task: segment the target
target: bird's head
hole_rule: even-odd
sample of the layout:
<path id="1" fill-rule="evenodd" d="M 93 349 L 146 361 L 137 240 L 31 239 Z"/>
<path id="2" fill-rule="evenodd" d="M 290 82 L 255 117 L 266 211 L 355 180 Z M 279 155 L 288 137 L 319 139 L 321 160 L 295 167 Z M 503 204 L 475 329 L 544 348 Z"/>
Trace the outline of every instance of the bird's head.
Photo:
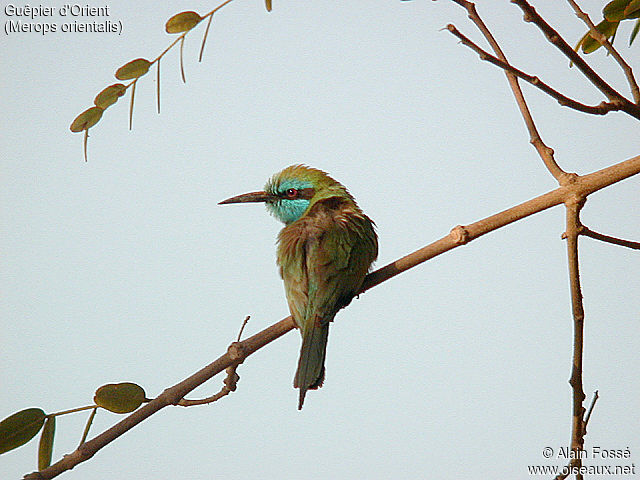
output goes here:
<path id="1" fill-rule="evenodd" d="M 320 200 L 337 196 L 353 200 L 346 188 L 323 171 L 302 165 L 293 165 L 274 175 L 267 183 L 263 191 L 252 192 L 232 197 L 222 201 L 219 204 L 264 202 L 271 213 L 282 222 L 289 225 L 304 215 L 314 203 Z"/>

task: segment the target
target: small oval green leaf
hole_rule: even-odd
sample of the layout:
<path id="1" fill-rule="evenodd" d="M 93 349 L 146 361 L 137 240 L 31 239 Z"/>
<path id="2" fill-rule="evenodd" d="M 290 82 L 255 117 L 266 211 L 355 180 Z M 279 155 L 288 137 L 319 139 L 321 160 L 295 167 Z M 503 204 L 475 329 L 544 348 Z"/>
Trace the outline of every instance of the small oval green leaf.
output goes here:
<path id="1" fill-rule="evenodd" d="M 193 28 L 203 19 L 197 12 L 191 11 L 184 11 L 173 16 L 167 21 L 165 26 L 166 32 L 171 34 L 175 33 L 179 33 L 191 30 Z"/>
<path id="2" fill-rule="evenodd" d="M 115 103 L 122 96 L 126 93 L 126 86 L 120 83 L 108 86 L 104 89 L 96 96 L 94 100 L 94 104 L 98 107 L 105 109 Z"/>
<path id="3" fill-rule="evenodd" d="M 120 80 L 128 80 L 138 78 L 147 73 L 152 63 L 146 59 L 142 58 L 138 58 L 127 63 L 118 69 L 115 74 L 115 77 Z"/>
<path id="4" fill-rule="evenodd" d="M 18 412 L 6 418 L 0 422 L 0 454 L 4 453 L 21 446 L 33 438 L 40 430 L 45 421 L 46 415 L 42 409 L 38 408 L 30 408 Z"/>
<path id="5" fill-rule="evenodd" d="M 128 413 L 137 409 L 145 399 L 145 393 L 143 388 L 136 384 L 127 382 L 104 385 L 97 389 L 94 398 L 94 402 L 101 407 L 115 413 Z"/>
<path id="6" fill-rule="evenodd" d="M 38 459 L 38 471 L 48 467 L 51 463 L 55 430 L 55 417 L 51 416 L 46 419 L 39 442 Z"/>
<path id="7" fill-rule="evenodd" d="M 625 18 L 624 13 L 625 9 L 629 4 L 632 0 L 613 0 L 604 7 L 602 12 L 605 19 L 611 21 L 619 21 Z"/>
<path id="8" fill-rule="evenodd" d="M 104 111 L 103 108 L 98 107 L 97 105 L 86 110 L 77 116 L 74 120 L 70 126 L 70 130 L 75 133 L 82 132 L 80 131 L 86 130 L 95 125 L 101 118 Z"/>

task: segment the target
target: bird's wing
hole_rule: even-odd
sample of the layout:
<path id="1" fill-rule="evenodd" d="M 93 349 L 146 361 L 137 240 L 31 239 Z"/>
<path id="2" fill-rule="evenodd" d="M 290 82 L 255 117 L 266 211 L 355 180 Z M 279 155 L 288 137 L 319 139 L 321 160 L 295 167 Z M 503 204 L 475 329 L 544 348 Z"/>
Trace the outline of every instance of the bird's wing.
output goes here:
<path id="1" fill-rule="evenodd" d="M 285 287 L 290 310 L 300 328 L 311 319 L 319 318 L 323 323 L 332 320 L 337 311 L 348 304 L 359 289 L 370 265 L 377 256 L 377 241 L 372 222 L 363 214 L 336 214 L 335 210 L 326 207 L 324 200 L 314 206 L 307 216 L 284 228 L 279 235 L 278 244 L 278 262 Z"/>
<path id="2" fill-rule="evenodd" d="M 318 235 L 310 236 L 305 243 L 307 279 L 308 283 L 307 321 L 313 318 L 323 323 L 331 321 L 339 309 L 348 305 L 361 286 L 370 265 L 377 255 L 377 243 L 372 224 L 364 215 L 358 216 L 326 215 L 323 219 L 322 215 L 318 215 L 320 222 Z"/>

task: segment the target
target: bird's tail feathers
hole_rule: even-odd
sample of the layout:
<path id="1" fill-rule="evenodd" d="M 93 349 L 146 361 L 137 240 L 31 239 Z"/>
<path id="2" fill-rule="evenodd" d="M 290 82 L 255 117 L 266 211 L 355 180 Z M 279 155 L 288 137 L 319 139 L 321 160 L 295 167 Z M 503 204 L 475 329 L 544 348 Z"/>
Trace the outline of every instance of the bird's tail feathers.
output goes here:
<path id="1" fill-rule="evenodd" d="M 319 325 L 315 323 L 302 331 L 302 343 L 298 365 L 294 381 L 294 387 L 300 389 L 298 409 L 302 409 L 307 390 L 312 389 L 316 389 L 322 386 L 325 374 L 325 366 L 324 368 L 329 329 L 329 324 Z"/>

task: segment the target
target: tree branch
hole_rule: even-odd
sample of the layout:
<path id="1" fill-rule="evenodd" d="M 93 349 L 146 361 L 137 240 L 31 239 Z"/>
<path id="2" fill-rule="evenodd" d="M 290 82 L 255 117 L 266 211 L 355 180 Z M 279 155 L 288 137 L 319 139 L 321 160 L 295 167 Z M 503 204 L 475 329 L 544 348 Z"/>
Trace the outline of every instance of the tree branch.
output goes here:
<path id="1" fill-rule="evenodd" d="M 293 320 L 290 316 L 241 342 L 235 342 L 229 347 L 227 352 L 213 362 L 177 384 L 167 389 L 160 395 L 102 433 L 78 447 L 74 452 L 64 456 L 61 460 L 42 470 L 24 476 L 24 478 L 34 480 L 51 479 L 85 461 L 89 459 L 97 452 L 123 434 L 166 406 L 178 404 L 181 399 L 191 391 L 228 367 L 242 363 L 246 357 L 294 328 Z"/>
<path id="2" fill-rule="evenodd" d="M 193 400 L 182 398 L 176 405 L 187 407 L 190 406 L 202 405 L 212 403 L 226 396 L 237 389 L 237 383 L 240 378 L 237 374 L 237 369 L 240 363 L 237 363 L 226 368 L 227 375 L 223 381 L 224 385 L 220 391 L 209 397 L 202 399 Z M 248 314 L 242 323 L 236 342 L 240 342 L 244 329 L 250 318 Z"/>
<path id="3" fill-rule="evenodd" d="M 559 167 L 554 158 L 554 151 L 545 145 L 540 136 L 521 89 L 516 76 L 512 71 L 504 70 L 517 104 L 530 135 L 530 142 L 537 151 L 547 169 L 562 186 L 567 179 L 567 173 Z M 476 25 L 500 60 L 507 64 L 508 62 L 506 57 L 499 45 L 486 25 L 476 11 L 475 4 L 466 0 L 452 0 L 457 4 L 466 9 L 469 18 Z"/>
<path id="4" fill-rule="evenodd" d="M 613 244 L 633 249 L 640 249 L 640 242 L 637 242 L 621 239 L 596 232 L 588 228 L 583 225 L 580 230 L 580 234 L 594 239 Z"/>
<path id="5" fill-rule="evenodd" d="M 453 25 L 450 24 L 445 28 L 458 38 L 459 38 L 462 44 L 468 47 L 477 53 L 481 60 L 487 61 L 505 70 L 526 81 L 544 92 L 556 100 L 560 105 L 565 106 L 584 113 L 599 115 L 604 115 L 612 111 L 620 110 L 622 102 L 618 100 L 610 102 L 602 102 L 598 105 L 586 105 L 570 98 L 559 92 L 551 87 L 536 76 L 530 75 L 516 68 L 492 55 L 481 48 L 463 34 Z"/>
<path id="6" fill-rule="evenodd" d="M 586 24 L 590 31 L 591 36 L 595 38 L 602 45 L 603 45 L 616 61 L 624 72 L 628 82 L 636 104 L 640 104 L 640 90 L 633 74 L 632 68 L 630 66 L 623 58 L 604 34 L 600 32 L 590 18 L 578 5 L 574 0 L 567 0 L 572 7 L 579 18 Z"/>
<path id="7" fill-rule="evenodd" d="M 586 429 L 590 419 L 597 400 L 598 400 L 599 396 L 598 391 L 596 390 L 593 397 L 589 408 L 586 414 L 583 422 L 584 426 L 585 433 L 586 435 Z"/>
<path id="8" fill-rule="evenodd" d="M 238 365 L 233 365 L 226 368 L 227 375 L 223 381 L 224 385 L 220 391 L 209 397 L 202 399 L 196 399 L 194 400 L 182 398 L 176 405 L 187 407 L 190 406 L 202 405 L 212 403 L 235 391 L 237 387 L 237 383 L 240 378 L 236 372 Z"/>
<path id="9" fill-rule="evenodd" d="M 585 436 L 586 434 L 586 429 L 596 402 L 599 397 L 597 389 L 592 399 L 591 403 L 584 420 L 583 425 Z M 572 468 L 576 466 L 576 459 L 571 459 L 569 463 L 567 468 L 563 469 L 563 473 L 557 475 L 553 480 L 563 480 L 567 478 L 572 471 Z"/>
<path id="10" fill-rule="evenodd" d="M 562 203 L 571 195 L 587 196 L 592 193 L 634 175 L 640 173 L 640 155 L 628 160 L 584 176 L 575 176 L 573 183 L 558 188 L 540 196 L 481 220 L 463 227 L 459 226 L 454 228 L 451 233 L 430 244 L 369 274 L 365 279 L 361 293 L 419 264 L 456 247 L 467 243 L 485 234 L 516 221 Z"/>
<path id="11" fill-rule="evenodd" d="M 594 192 L 632 176 L 640 173 L 640 155 L 630 159 L 584 176 L 575 176 L 573 182 L 518 205 L 468 225 L 454 227 L 448 235 L 414 252 L 367 275 L 359 294 L 427 260 L 499 228 L 531 215 L 560 204 L 574 197 L 585 197 Z M 241 342 L 232 343 L 225 354 L 179 383 L 167 389 L 160 395 L 105 431 L 80 446 L 74 451 L 43 470 L 25 475 L 25 480 L 40 480 L 51 479 L 89 459 L 101 449 L 158 411 L 170 405 L 178 405 L 185 395 L 225 369 L 241 364 L 250 355 L 295 328 L 293 318 L 289 316 Z"/>
<path id="12" fill-rule="evenodd" d="M 534 23 L 544 34 L 548 41 L 561 51 L 585 76 L 593 85 L 606 95 L 610 101 L 620 100 L 622 103 L 620 110 L 640 120 L 640 107 L 627 99 L 617 91 L 598 75 L 586 62 L 561 36 L 561 35 L 546 22 L 526 0 L 512 0 L 510 1 L 520 7 L 524 14 L 524 21 Z"/>
<path id="13" fill-rule="evenodd" d="M 583 451 L 585 430 L 584 425 L 585 411 L 583 404 L 585 397 L 583 386 L 583 350 L 584 312 L 580 282 L 579 271 L 578 241 L 581 224 L 579 217 L 580 211 L 585 202 L 585 197 L 577 195 L 568 198 L 566 202 L 566 232 L 572 311 L 574 323 L 574 331 L 573 352 L 572 373 L 569 382 L 573 390 L 573 396 L 571 446 L 571 451 L 578 452 Z M 579 468 L 582 464 L 582 459 L 580 455 L 576 455 L 572 466 Z M 576 480 L 581 480 L 582 474 L 576 474 Z"/>

